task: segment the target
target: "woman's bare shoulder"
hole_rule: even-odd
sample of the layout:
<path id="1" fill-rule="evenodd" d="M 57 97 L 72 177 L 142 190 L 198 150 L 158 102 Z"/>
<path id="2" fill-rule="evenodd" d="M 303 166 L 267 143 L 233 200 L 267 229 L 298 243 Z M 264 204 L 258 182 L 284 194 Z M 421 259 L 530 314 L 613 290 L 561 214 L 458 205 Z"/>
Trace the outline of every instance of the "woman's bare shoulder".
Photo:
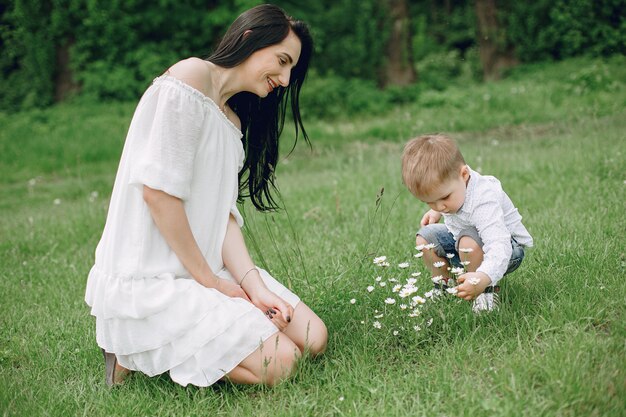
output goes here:
<path id="1" fill-rule="evenodd" d="M 241 123 L 240 119 L 236 113 L 234 111 L 230 110 L 231 111 L 228 111 L 226 115 L 229 120 L 240 130 L 241 130 Z"/>
<path id="2" fill-rule="evenodd" d="M 206 95 L 208 91 L 210 76 L 209 78 L 210 69 L 206 61 L 199 58 L 192 57 L 180 61 L 170 67 L 166 72 L 166 74 L 180 80 L 194 88 L 202 92 Z"/>

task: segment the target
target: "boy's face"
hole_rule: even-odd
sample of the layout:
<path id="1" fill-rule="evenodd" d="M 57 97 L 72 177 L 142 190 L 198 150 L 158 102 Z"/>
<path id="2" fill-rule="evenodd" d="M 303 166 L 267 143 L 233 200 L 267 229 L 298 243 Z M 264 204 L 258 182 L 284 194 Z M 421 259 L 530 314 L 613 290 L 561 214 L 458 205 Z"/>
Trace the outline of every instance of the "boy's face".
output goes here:
<path id="1" fill-rule="evenodd" d="M 417 195 L 418 199 L 428 204 L 430 208 L 436 211 L 447 214 L 455 213 L 461 208 L 464 203 L 466 189 L 470 174 L 469 169 L 467 165 L 463 165 L 459 170 L 459 174 L 445 181 L 438 186 L 434 188 L 434 190 L 427 194 L 423 194 Z"/>

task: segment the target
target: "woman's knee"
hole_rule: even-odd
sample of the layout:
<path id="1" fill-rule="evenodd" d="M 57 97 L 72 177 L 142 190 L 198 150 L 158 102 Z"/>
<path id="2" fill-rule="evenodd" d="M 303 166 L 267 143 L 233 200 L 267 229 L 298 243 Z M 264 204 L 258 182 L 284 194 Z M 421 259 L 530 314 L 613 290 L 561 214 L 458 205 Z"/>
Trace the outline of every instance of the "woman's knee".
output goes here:
<path id="1" fill-rule="evenodd" d="M 328 332 L 325 324 L 322 320 L 316 317 L 310 321 L 309 328 L 309 340 L 307 346 L 308 351 L 311 356 L 316 356 L 324 353 L 326 349 L 328 340 Z"/>
<path id="2" fill-rule="evenodd" d="M 309 355 L 314 356 L 321 354 L 325 351 L 328 339 L 328 334 L 326 326 L 322 320 L 305 304 L 301 301 L 294 312 L 294 318 L 289 326 L 284 331 L 299 348 L 301 352 L 305 352 Z"/>
<path id="3" fill-rule="evenodd" d="M 292 375 L 296 365 L 297 360 L 300 356 L 300 351 L 296 344 L 287 336 L 283 333 L 279 333 L 265 341 L 261 350 L 263 358 L 263 362 L 261 379 L 268 385 L 273 385 Z"/>

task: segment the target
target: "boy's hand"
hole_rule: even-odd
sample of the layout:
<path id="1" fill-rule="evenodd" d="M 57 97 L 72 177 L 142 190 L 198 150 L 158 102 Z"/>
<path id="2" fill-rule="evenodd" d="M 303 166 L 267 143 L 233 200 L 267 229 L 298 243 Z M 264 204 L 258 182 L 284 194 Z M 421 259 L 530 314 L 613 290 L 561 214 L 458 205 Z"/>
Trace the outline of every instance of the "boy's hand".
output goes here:
<path id="1" fill-rule="evenodd" d="M 469 272 L 462 275 L 458 278 L 459 285 L 457 287 L 457 292 L 456 296 L 469 301 L 475 299 L 479 295 L 491 284 L 491 280 L 487 274 L 480 272 Z"/>
<path id="2" fill-rule="evenodd" d="M 425 213 L 420 223 L 421 226 L 425 226 L 429 224 L 434 224 L 438 223 L 442 215 L 438 212 L 432 209 Z"/>

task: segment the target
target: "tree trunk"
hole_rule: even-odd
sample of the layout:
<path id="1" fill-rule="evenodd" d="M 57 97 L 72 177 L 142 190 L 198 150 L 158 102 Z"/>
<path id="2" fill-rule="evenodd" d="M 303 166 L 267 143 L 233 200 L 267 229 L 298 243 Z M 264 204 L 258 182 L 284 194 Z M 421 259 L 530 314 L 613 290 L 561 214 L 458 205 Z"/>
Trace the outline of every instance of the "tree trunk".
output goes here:
<path id="1" fill-rule="evenodd" d="M 496 0 L 475 0 L 476 15 L 478 23 L 477 32 L 479 49 L 483 72 L 484 80 L 493 80 L 501 78 L 503 70 L 514 66 L 518 64 L 514 51 L 512 46 L 507 45 L 505 31 L 499 24 L 497 18 L 497 11 Z"/>
<path id="2" fill-rule="evenodd" d="M 390 85 L 408 85 L 416 81 L 417 75 L 413 61 L 411 38 L 410 17 L 406 0 L 383 0 L 388 8 L 391 24 L 391 30 L 386 50 L 387 54 L 380 82 L 383 87 Z"/>
<path id="3" fill-rule="evenodd" d="M 68 39 L 62 44 L 57 46 L 56 51 L 56 65 L 55 88 L 55 101 L 59 102 L 65 99 L 70 95 L 79 90 L 79 86 L 74 80 L 72 71 L 70 65 L 70 49 L 74 42 L 74 39 Z"/>

